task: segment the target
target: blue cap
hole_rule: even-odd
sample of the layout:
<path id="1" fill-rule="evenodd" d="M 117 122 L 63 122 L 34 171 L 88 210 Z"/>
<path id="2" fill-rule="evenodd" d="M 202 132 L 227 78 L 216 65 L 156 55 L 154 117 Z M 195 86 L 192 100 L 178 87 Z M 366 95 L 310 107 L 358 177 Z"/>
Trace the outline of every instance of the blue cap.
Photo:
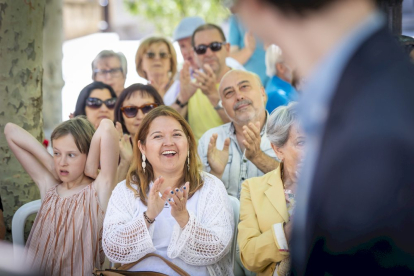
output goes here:
<path id="1" fill-rule="evenodd" d="M 193 16 L 195 17 L 187 17 L 181 20 L 177 27 L 176 28 L 173 35 L 173 40 L 176 41 L 184 38 L 191 37 L 194 31 L 200 26 L 205 24 L 205 22 L 202 18 L 198 16 Z"/>

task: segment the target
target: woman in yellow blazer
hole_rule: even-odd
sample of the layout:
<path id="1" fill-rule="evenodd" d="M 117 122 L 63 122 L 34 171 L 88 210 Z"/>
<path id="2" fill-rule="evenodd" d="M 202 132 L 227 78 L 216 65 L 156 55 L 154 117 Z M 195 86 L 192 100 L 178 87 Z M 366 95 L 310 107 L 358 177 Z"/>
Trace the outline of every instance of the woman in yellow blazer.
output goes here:
<path id="1" fill-rule="evenodd" d="M 302 159 L 305 142 L 305 136 L 298 126 L 296 114 L 296 103 L 292 103 L 287 106 L 282 106 L 273 111 L 268 121 L 267 134 L 273 149 L 281 162 L 279 167 L 263 176 L 249 179 L 242 184 L 240 218 L 240 222 L 238 226 L 238 239 L 241 260 L 244 266 L 258 275 L 290 275 L 290 262 L 288 241 L 291 233 L 291 219 L 294 209 L 297 178 L 297 172 Z"/>

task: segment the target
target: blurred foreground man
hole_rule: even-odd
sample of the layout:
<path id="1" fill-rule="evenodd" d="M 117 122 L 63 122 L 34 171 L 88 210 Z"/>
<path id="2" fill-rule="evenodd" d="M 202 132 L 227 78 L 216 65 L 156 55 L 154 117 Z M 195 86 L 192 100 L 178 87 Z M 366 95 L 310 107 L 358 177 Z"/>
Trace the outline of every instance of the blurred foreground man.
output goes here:
<path id="1" fill-rule="evenodd" d="M 293 270 L 296 275 L 405 275 L 414 273 L 414 169 L 414 77 L 414 69 L 386 28 L 385 19 L 378 13 L 374 0 L 238 0 L 234 8 L 249 29 L 266 41 L 279 45 L 286 54 L 298 67 L 300 75 L 307 77 L 307 86 L 303 93 L 301 114 L 303 126 L 308 136 L 308 151 L 299 187 L 291 246 Z"/>

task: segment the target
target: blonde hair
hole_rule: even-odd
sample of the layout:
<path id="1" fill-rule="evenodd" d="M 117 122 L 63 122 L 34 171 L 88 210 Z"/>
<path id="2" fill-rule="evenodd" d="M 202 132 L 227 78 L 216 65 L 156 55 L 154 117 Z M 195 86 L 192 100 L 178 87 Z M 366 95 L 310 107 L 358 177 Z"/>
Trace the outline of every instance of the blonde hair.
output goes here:
<path id="1" fill-rule="evenodd" d="M 88 154 L 92 138 L 95 132 L 95 128 L 86 118 L 86 116 L 78 116 L 76 117 L 61 123 L 55 128 L 51 135 L 51 141 L 53 146 L 53 141 L 69 134 L 71 134 L 74 138 L 75 143 L 78 149 L 81 153 Z"/>
<path id="2" fill-rule="evenodd" d="M 183 183 L 189 182 L 189 198 L 198 190 L 202 187 L 203 181 L 200 173 L 201 169 L 201 165 L 197 151 L 197 144 L 191 129 L 189 125 L 179 113 L 170 107 L 166 106 L 161 106 L 152 110 L 146 115 L 141 123 L 133 141 L 134 155 L 132 163 L 126 177 L 126 184 L 127 188 L 133 191 L 136 197 L 140 197 L 141 202 L 146 205 L 147 203 L 147 194 L 149 191 L 149 184 L 155 177 L 152 165 L 147 159 L 146 164 L 145 173 L 142 167 L 142 154 L 138 147 L 138 141 L 140 141 L 141 145 L 145 145 L 150 126 L 154 119 L 163 116 L 172 118 L 179 122 L 188 140 L 190 164 L 188 170 L 187 163 L 183 165 Z M 138 184 L 138 190 L 134 189 L 131 184 Z"/>
<path id="3" fill-rule="evenodd" d="M 142 67 L 142 64 L 144 56 L 148 50 L 148 49 L 152 44 L 157 43 L 164 43 L 166 44 L 168 49 L 169 49 L 169 54 L 171 55 L 170 60 L 170 66 L 171 78 L 174 77 L 177 72 L 177 59 L 176 52 L 171 42 L 167 39 L 163 37 L 150 37 L 140 43 L 142 44 L 140 44 L 135 57 L 136 70 L 139 76 L 148 79 L 146 74 Z"/>

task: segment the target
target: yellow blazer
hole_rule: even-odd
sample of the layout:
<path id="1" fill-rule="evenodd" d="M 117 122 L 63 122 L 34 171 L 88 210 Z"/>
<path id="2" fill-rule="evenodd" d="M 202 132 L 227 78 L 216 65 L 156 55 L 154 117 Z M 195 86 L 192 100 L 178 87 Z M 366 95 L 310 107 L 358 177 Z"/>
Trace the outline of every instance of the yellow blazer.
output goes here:
<path id="1" fill-rule="evenodd" d="M 281 178 L 280 166 L 275 170 L 270 172 L 262 176 L 249 179 L 243 182 L 240 201 L 240 222 L 238 226 L 238 241 L 240 252 L 241 261 L 246 268 L 257 273 L 258 276 L 265 275 L 273 275 L 277 263 L 290 256 L 288 252 L 281 252 L 272 225 L 289 221 L 289 215 L 287 210 L 283 184 Z"/>

